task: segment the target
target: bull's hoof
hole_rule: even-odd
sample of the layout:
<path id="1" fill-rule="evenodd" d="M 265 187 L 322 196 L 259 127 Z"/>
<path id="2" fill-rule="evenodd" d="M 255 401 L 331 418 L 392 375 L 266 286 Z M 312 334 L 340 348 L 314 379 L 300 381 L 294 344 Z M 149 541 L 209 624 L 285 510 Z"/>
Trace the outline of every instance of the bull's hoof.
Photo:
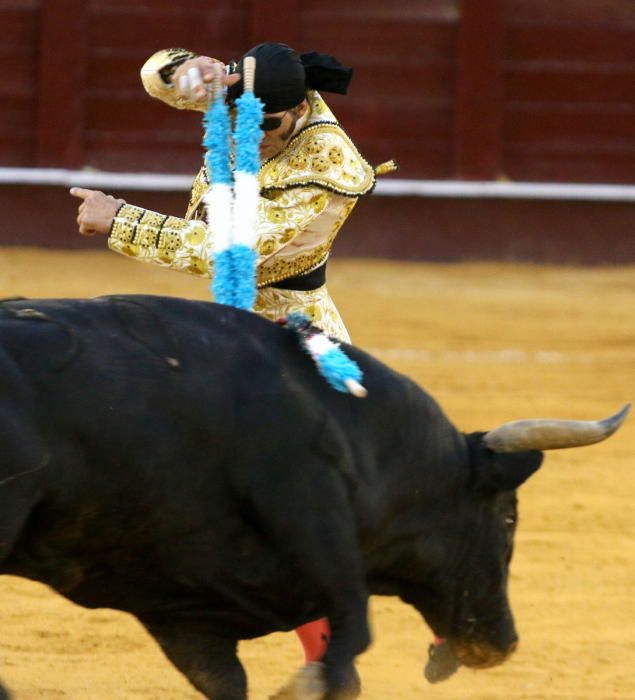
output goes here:
<path id="1" fill-rule="evenodd" d="M 324 667 L 322 663 L 318 662 L 311 662 L 302 668 L 290 682 L 270 697 L 270 700 L 323 700 L 326 692 L 326 684 L 324 678 Z"/>
<path id="2" fill-rule="evenodd" d="M 329 689 L 323 700 L 353 700 L 361 695 L 361 681 L 354 664 L 346 666 L 332 669 L 326 671 L 326 678 Z"/>
<path id="3" fill-rule="evenodd" d="M 273 694 L 268 696 L 268 700 L 294 700 L 295 697 L 294 692 L 294 680 L 292 680 Z"/>
<path id="4" fill-rule="evenodd" d="M 295 700 L 323 700 L 327 689 L 324 674 L 324 664 L 320 662 L 311 662 L 304 666 L 297 675 L 294 682 Z"/>
<path id="5" fill-rule="evenodd" d="M 424 675 L 427 681 L 432 684 L 444 681 L 451 677 L 459 668 L 461 664 L 457 659 L 447 642 L 432 643 L 429 648 L 429 656 L 428 661 L 424 669 Z"/>
<path id="6" fill-rule="evenodd" d="M 289 683 L 268 699 L 271 700 L 352 700 L 359 697 L 361 693 L 361 684 L 357 672 L 353 666 L 346 668 L 343 674 L 339 673 L 337 678 L 329 678 L 330 688 L 325 679 L 325 668 L 322 662 L 312 662 L 304 666 Z"/>

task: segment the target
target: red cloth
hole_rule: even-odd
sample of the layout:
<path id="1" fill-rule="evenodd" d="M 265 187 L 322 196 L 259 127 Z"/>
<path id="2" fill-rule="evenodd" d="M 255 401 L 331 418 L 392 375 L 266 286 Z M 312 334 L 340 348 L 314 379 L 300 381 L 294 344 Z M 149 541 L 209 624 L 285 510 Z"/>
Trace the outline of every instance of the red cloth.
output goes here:
<path id="1" fill-rule="evenodd" d="M 321 660 L 327 650 L 330 634 L 330 628 L 327 618 L 323 618 L 318 620 L 304 624 L 295 630 L 302 644 L 304 651 L 306 663 Z"/>

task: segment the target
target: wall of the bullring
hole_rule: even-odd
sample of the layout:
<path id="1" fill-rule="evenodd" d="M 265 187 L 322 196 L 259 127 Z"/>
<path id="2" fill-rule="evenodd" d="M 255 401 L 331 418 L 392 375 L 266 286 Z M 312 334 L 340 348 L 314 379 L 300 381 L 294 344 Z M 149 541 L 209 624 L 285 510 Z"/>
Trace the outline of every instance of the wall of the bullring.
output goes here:
<path id="1" fill-rule="evenodd" d="M 108 171 L 194 173 L 200 162 L 201 115 L 173 110 L 147 97 L 140 84 L 137 69 L 154 50 L 177 45 L 225 59 L 238 57 L 247 47 L 265 39 L 284 41 L 301 50 L 315 49 L 333 54 L 356 69 L 349 96 L 330 98 L 331 106 L 367 158 L 375 164 L 394 156 L 401 164 L 400 178 L 430 180 L 534 181 L 635 184 L 635 3 L 627 0 L 403 0 L 397 3 L 380 0 L 195 0 L 180 3 L 164 0 L 4 0 L 0 5 L 3 40 L 0 49 L 0 167 L 95 169 Z M 633 204 L 623 201 L 466 200 L 461 197 L 377 197 L 359 205 L 340 237 L 336 252 L 444 259 L 471 257 L 597 262 L 635 259 Z M 74 205 L 61 188 L 8 183 L 0 186 L 0 242 L 60 245 L 87 245 L 74 232 Z M 184 208 L 185 193 L 116 192 L 142 204 L 179 214 Z"/>

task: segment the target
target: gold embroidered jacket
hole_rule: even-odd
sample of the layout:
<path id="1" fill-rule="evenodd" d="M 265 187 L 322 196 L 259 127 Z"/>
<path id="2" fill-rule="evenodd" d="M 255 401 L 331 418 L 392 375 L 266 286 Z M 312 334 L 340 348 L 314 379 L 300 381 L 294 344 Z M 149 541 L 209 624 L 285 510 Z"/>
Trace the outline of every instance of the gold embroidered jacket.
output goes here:
<path id="1" fill-rule="evenodd" d="M 371 192 L 375 182 L 375 172 L 361 156 L 318 93 L 310 90 L 307 94 L 309 105 L 308 117 L 282 153 L 262 164 L 259 174 L 260 196 L 258 208 L 258 286 L 262 287 L 313 270 L 325 261 L 338 231 L 361 195 Z M 205 222 L 202 198 L 209 186 L 208 170 L 203 166 L 194 181 L 185 218 L 168 216 L 125 204 L 115 217 L 109 238 L 109 246 L 112 250 L 145 261 L 204 276 L 212 276 L 211 250 L 214 233 Z M 205 110 L 205 106 L 176 100 L 169 79 L 177 66 L 193 54 L 183 50 L 175 49 L 157 53 L 141 68 L 142 82 L 150 94 L 177 108 Z"/>

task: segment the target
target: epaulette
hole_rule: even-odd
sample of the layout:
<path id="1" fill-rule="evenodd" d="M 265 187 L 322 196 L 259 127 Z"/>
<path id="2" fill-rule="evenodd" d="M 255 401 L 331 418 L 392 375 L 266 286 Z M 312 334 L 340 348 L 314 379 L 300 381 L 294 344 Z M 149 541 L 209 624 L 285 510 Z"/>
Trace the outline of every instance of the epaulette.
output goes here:
<path id="1" fill-rule="evenodd" d="M 361 155 L 351 140 L 336 122 L 328 121 L 317 121 L 307 124 L 291 141 L 282 153 L 263 164 L 259 174 L 259 182 L 263 191 L 303 186 L 315 185 L 345 196 L 357 197 L 371 192 L 375 184 L 375 171 Z"/>

